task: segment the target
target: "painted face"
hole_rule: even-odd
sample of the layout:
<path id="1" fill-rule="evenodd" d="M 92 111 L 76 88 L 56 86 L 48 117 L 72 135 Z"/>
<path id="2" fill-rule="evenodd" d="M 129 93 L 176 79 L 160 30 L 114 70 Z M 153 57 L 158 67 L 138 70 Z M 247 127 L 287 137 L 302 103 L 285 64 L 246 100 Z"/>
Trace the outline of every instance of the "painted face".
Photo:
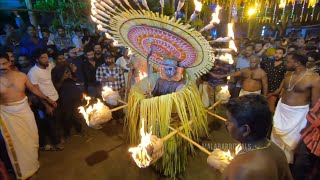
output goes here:
<path id="1" fill-rule="evenodd" d="M 177 70 L 177 62 L 173 60 L 167 59 L 165 61 L 164 59 L 164 64 L 166 65 L 163 65 L 163 69 L 167 77 L 168 76 L 170 78 L 174 76 L 176 74 Z"/>
<path id="2" fill-rule="evenodd" d="M 8 59 L 4 58 L 0 58 L 0 74 L 2 74 L 7 73 L 10 69 L 11 63 Z"/>

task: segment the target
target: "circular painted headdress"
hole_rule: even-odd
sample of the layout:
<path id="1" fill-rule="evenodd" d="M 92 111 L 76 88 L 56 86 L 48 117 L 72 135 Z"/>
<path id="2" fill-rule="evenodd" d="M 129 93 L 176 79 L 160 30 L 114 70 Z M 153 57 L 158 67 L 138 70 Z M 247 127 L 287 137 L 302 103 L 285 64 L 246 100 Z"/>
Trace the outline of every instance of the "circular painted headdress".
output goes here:
<path id="1" fill-rule="evenodd" d="M 214 60 L 213 51 L 209 43 L 201 34 L 201 33 L 195 30 L 188 24 L 183 24 L 174 17 L 165 16 L 161 14 L 150 11 L 144 0 L 141 2 L 147 10 L 143 10 L 139 5 L 139 10 L 134 10 L 127 0 L 104 0 L 91 0 L 93 19 L 98 25 L 98 30 L 105 32 L 107 37 L 114 40 L 115 45 L 121 45 L 126 47 L 146 58 L 152 49 L 153 52 L 149 59 L 156 66 L 163 61 L 162 55 L 169 55 L 173 56 L 180 61 L 179 66 L 185 68 L 191 77 L 196 78 L 204 74 L 212 68 Z"/>

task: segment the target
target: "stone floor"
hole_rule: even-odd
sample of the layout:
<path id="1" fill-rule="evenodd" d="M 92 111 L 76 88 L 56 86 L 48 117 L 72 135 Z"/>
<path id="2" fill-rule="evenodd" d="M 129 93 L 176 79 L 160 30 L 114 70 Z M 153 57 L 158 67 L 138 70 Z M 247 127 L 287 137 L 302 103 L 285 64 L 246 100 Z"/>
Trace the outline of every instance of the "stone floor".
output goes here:
<path id="1" fill-rule="evenodd" d="M 55 152 L 40 152 L 40 160 L 41 166 L 39 172 L 31 179 L 36 180 L 111 180 L 115 179 L 128 180 L 150 180 L 171 179 L 162 176 L 154 171 L 152 167 L 141 169 L 137 167 L 131 158 L 128 152 L 128 145 L 123 132 L 123 127 L 119 124 L 111 123 L 107 123 L 103 129 L 98 130 L 86 127 L 84 136 L 73 136 L 65 141 L 65 148 L 63 151 Z M 195 157 L 190 155 L 187 167 L 185 173 L 177 177 L 177 179 L 192 180 L 219 179 L 220 175 L 218 172 L 208 167 L 206 161 L 207 155 L 197 149 Z M 210 120 L 209 123 L 210 134 L 208 138 L 202 140 L 202 144 L 210 148 L 210 145 L 217 143 L 226 143 L 233 142 L 222 124 L 218 121 L 220 120 L 214 121 Z"/>

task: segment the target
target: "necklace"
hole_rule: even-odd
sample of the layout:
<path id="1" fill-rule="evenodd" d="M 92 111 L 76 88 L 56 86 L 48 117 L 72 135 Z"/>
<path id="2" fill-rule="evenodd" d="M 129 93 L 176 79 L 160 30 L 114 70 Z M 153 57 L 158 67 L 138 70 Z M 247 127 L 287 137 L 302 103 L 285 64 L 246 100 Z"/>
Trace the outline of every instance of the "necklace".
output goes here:
<path id="1" fill-rule="evenodd" d="M 251 149 L 250 146 L 246 148 L 248 150 L 241 150 L 237 155 L 245 154 L 245 153 L 254 151 L 258 150 L 262 150 L 267 148 L 271 146 L 271 144 L 270 140 L 266 140 L 269 142 L 264 146 L 253 146 L 255 147 Z"/>
<path id="2" fill-rule="evenodd" d="M 300 77 L 301 78 L 297 80 L 293 85 L 292 87 L 291 84 L 293 73 L 291 74 L 289 82 L 287 91 L 292 91 L 296 84 L 302 80 L 308 71 L 308 69 L 307 69 L 304 74 Z"/>

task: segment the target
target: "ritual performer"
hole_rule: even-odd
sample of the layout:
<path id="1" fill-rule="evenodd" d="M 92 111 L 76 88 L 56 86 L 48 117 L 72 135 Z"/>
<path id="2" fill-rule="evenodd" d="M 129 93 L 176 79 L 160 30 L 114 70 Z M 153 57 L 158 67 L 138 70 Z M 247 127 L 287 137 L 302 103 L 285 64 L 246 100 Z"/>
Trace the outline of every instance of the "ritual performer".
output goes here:
<path id="1" fill-rule="evenodd" d="M 160 67 L 160 77 L 156 82 L 155 86 L 152 92 L 153 97 L 154 96 L 159 96 L 175 92 L 181 90 L 186 82 L 182 77 L 183 68 L 179 67 L 179 60 L 178 60 L 173 57 L 165 57 L 163 63 Z"/>
<path id="2" fill-rule="evenodd" d="M 271 140 L 277 144 L 281 149 L 283 149 L 287 157 L 288 163 L 293 163 L 293 158 L 294 152 L 301 138 L 300 131 L 305 128 L 307 123 L 306 116 L 309 110 L 310 105 L 312 108 L 320 97 L 320 79 L 318 75 L 306 69 L 307 57 L 296 53 L 288 54 L 287 65 L 287 70 L 292 72 L 287 73 L 279 89 L 268 95 L 278 95 L 282 91 L 281 97 L 276 108 L 273 120 L 273 127 L 271 136 Z"/>
<path id="3" fill-rule="evenodd" d="M 272 115 L 269 109 L 267 101 L 263 96 L 254 94 L 246 95 L 231 100 L 226 104 L 227 110 L 227 117 L 226 126 L 229 133 L 233 138 L 241 143 L 242 149 L 233 159 L 223 172 L 223 179 L 233 180 L 237 179 L 282 180 L 288 180 L 293 179 L 288 166 L 285 155 L 281 149 L 271 141 L 267 139 L 267 135 L 272 124 Z"/>
<path id="4" fill-rule="evenodd" d="M 132 86 L 136 83 L 140 81 L 140 76 L 138 75 L 147 74 L 148 70 L 146 59 L 139 55 L 133 55 L 131 58 L 130 63 L 129 65 L 130 69 L 128 73 L 127 89 L 126 94 L 128 95 L 129 91 L 130 93 L 131 86 Z"/>
<path id="5" fill-rule="evenodd" d="M 307 177 L 310 179 L 315 179 L 320 175 L 318 171 L 320 168 L 315 167 L 317 162 L 320 163 L 320 133 L 319 129 L 320 125 L 320 98 L 316 105 L 308 112 L 307 117 L 308 122 L 307 127 L 303 130 L 301 134 L 302 136 L 302 140 L 299 144 L 295 156 L 295 160 L 293 170 L 294 174 L 293 174 L 296 179 L 306 179 Z"/>
<path id="6" fill-rule="evenodd" d="M 209 72 L 209 74 L 216 78 L 224 78 L 229 76 L 234 77 L 239 77 L 243 78 L 242 83 L 242 88 L 239 95 L 240 96 L 253 93 L 256 94 L 261 94 L 261 90 L 263 94 L 263 95 L 267 96 L 268 90 L 268 82 L 266 73 L 259 66 L 260 57 L 253 55 L 249 57 L 250 63 L 250 67 L 242 69 L 243 70 L 238 71 L 228 74 L 224 75 L 220 75 Z"/>
<path id="7" fill-rule="evenodd" d="M 39 142 L 38 141 L 38 131 L 34 115 L 30 108 L 25 92 L 26 88 L 55 108 L 56 103 L 43 94 L 39 89 L 32 84 L 24 73 L 12 70 L 10 67 L 11 63 L 7 54 L 0 54 L 0 116 L 1 114 L 0 123 L 0 128 L 1 132 L 0 136 L 2 136 L 5 142 L 6 148 L 1 147 L 1 155 L 4 149 L 6 149 L 17 179 L 26 179 L 32 176 L 39 168 L 38 153 Z"/>

